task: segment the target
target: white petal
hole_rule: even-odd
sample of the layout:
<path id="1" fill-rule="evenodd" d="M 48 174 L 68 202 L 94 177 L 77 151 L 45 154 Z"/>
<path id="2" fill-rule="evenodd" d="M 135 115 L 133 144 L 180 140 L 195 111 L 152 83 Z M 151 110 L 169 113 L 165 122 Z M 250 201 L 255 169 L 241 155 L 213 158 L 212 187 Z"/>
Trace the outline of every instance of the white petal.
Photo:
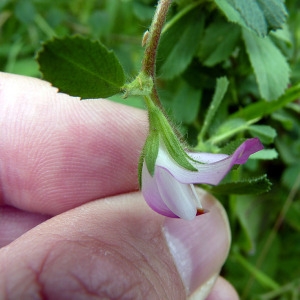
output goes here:
<path id="1" fill-rule="evenodd" d="M 205 153 L 197 152 L 187 152 L 187 153 L 191 158 L 200 162 L 203 163 L 207 164 L 216 162 L 224 159 L 228 157 L 230 155 L 222 154 Z"/>
<path id="2" fill-rule="evenodd" d="M 178 181 L 167 171 L 164 168 L 156 167 L 155 174 L 158 189 L 160 193 L 161 197 L 166 205 L 174 214 L 183 219 L 187 220 L 191 220 L 195 218 L 197 211 L 196 204 L 198 200 L 195 195 L 193 190 L 189 184 L 183 184 Z"/>
<path id="3" fill-rule="evenodd" d="M 144 198 L 147 203 L 153 210 L 162 215 L 170 217 L 177 217 L 166 205 L 163 200 L 158 189 L 156 181 L 156 177 L 152 177 L 149 173 L 145 163 L 143 164 L 142 175 L 142 193 Z"/>
<path id="4" fill-rule="evenodd" d="M 186 183 L 190 184 L 194 183 L 203 183 L 215 185 L 219 183 L 230 170 L 234 164 L 241 164 L 245 163 L 250 155 L 262 149 L 263 147 L 258 138 L 253 138 L 247 140 L 239 146 L 233 154 L 229 156 L 223 154 L 195 153 L 191 154 L 191 158 L 196 158 L 202 161 L 209 161 L 212 163 L 198 163 L 191 160 L 190 162 L 198 171 L 195 172 L 185 169 L 176 163 L 169 154 L 163 144 L 159 149 L 156 165 L 167 170 L 178 180 L 182 183 Z"/>

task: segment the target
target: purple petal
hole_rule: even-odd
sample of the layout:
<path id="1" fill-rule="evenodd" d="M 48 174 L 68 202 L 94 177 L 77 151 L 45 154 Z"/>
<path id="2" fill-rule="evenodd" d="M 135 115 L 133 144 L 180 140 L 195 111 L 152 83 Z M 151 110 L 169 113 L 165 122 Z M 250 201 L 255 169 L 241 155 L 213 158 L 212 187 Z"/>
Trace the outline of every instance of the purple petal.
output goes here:
<path id="1" fill-rule="evenodd" d="M 183 219 L 187 220 L 191 220 L 195 218 L 197 211 L 196 203 L 198 202 L 198 197 L 190 185 L 181 183 L 178 181 L 167 171 L 164 168 L 156 167 L 155 174 L 157 186 L 161 196 L 164 202 L 167 206 L 174 214 Z"/>
<path id="2" fill-rule="evenodd" d="M 241 144 L 231 156 L 223 156 L 219 154 L 199 153 L 197 155 L 193 154 L 192 157 L 198 158 L 199 160 L 214 161 L 213 163 L 205 164 L 196 163 L 192 160 L 191 162 L 195 168 L 199 171 L 195 172 L 187 170 L 178 165 L 170 156 L 163 147 L 161 147 L 156 162 L 157 166 L 163 168 L 172 174 L 176 179 L 182 183 L 203 183 L 215 185 L 219 183 L 230 170 L 234 164 L 241 164 L 245 163 L 251 154 L 263 149 L 263 147 L 258 138 L 249 139 Z"/>
<path id="3" fill-rule="evenodd" d="M 253 138 L 247 140 L 238 147 L 232 156 L 236 155 L 235 161 L 234 164 L 242 164 L 246 163 L 250 155 L 263 149 L 264 148 L 259 139 L 257 138 Z"/>
<path id="4" fill-rule="evenodd" d="M 153 210 L 162 215 L 169 217 L 177 217 L 166 205 L 161 197 L 160 193 L 157 186 L 156 179 L 155 177 L 151 177 L 145 164 L 144 162 L 142 173 L 142 193 L 146 202 Z"/>

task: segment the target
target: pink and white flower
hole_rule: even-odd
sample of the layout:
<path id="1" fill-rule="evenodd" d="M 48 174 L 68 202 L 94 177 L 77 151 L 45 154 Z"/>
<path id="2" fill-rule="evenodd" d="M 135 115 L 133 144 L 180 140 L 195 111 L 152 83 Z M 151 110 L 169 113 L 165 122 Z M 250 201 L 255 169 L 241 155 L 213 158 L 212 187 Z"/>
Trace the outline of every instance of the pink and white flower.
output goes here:
<path id="1" fill-rule="evenodd" d="M 198 171 L 191 171 L 184 168 L 175 161 L 168 152 L 164 144 L 160 142 L 158 154 L 155 163 L 154 176 L 150 175 L 145 162 L 143 163 L 142 174 L 142 192 L 145 199 L 149 206 L 155 211 L 165 216 L 185 219 L 190 220 L 194 219 L 198 211 L 202 209 L 201 202 L 196 192 L 193 184 L 206 184 L 217 185 L 231 169 L 236 164 L 244 164 L 248 159 L 250 155 L 264 148 L 258 138 L 253 138 L 245 141 L 238 147 L 232 155 L 195 152 L 187 152 L 191 165 Z"/>

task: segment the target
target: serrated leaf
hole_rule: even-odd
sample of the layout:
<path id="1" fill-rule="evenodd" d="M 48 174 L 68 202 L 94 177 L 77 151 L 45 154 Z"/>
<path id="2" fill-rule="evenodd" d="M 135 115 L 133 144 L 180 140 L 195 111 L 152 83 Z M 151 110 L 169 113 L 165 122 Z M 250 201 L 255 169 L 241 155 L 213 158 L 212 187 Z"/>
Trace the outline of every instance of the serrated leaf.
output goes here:
<path id="1" fill-rule="evenodd" d="M 275 100 L 283 94 L 289 82 L 289 77 L 290 69 L 285 58 L 269 37 L 261 38 L 247 30 L 243 30 L 243 37 L 248 55 L 255 74 L 261 97 L 267 100 Z"/>
<path id="2" fill-rule="evenodd" d="M 277 133 L 275 129 L 270 126 L 266 125 L 251 125 L 248 130 L 253 137 L 258 137 L 261 141 L 261 142 L 265 144 L 269 144 L 273 142 L 275 137 L 277 136 Z"/>
<path id="3" fill-rule="evenodd" d="M 240 195 L 251 194 L 259 194 L 267 192 L 271 189 L 271 183 L 268 179 L 266 175 L 263 175 L 263 176 L 243 181 L 226 183 L 224 184 L 220 184 L 211 188 L 211 192 L 213 193 L 220 194 L 236 194 Z"/>
<path id="4" fill-rule="evenodd" d="M 215 0 L 215 2 L 227 17 L 229 21 L 237 23 L 240 25 L 253 31 L 259 36 L 265 36 L 271 30 L 275 30 L 281 28 L 285 21 L 287 13 L 283 0 L 227 0 Z"/>
<path id="5" fill-rule="evenodd" d="M 257 0 L 258 4 L 263 12 L 268 25 L 268 30 L 272 30 L 281 29 L 286 20 L 287 15 L 287 11 L 284 4 L 284 1 L 280 0 Z"/>
<path id="6" fill-rule="evenodd" d="M 228 58 L 235 48 L 236 46 L 241 32 L 239 27 L 237 25 L 223 21 L 224 20 L 219 20 L 212 23 L 206 30 L 203 38 L 201 41 L 199 50 L 198 54 L 204 66 L 213 66 L 219 63 Z M 230 34 L 227 33 L 230 32 Z"/>
<path id="7" fill-rule="evenodd" d="M 98 98 L 111 96 L 119 92 L 125 81 L 125 76 L 121 65 L 113 52 L 109 50 L 99 42 L 95 41 L 90 41 L 81 37 L 75 37 L 57 38 L 45 43 L 39 52 L 37 57 L 44 79 L 51 82 L 54 86 L 58 87 L 61 91 L 73 96 L 78 96 L 82 98 Z"/>
<path id="8" fill-rule="evenodd" d="M 171 79 L 177 76 L 183 72 L 191 62 L 194 55 L 198 49 L 200 38 L 202 34 L 204 23 L 204 19 L 196 8 L 188 12 L 181 17 L 172 22 L 171 19 L 170 23 L 166 25 L 166 29 L 163 34 L 158 48 L 157 61 L 157 70 L 160 77 L 167 79 Z"/>

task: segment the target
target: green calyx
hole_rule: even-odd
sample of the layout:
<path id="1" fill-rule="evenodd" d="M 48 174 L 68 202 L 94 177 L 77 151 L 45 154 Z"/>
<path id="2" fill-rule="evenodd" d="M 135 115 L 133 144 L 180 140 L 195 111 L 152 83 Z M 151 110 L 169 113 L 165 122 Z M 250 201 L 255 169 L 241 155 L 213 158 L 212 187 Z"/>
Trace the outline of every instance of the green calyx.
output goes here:
<path id="1" fill-rule="evenodd" d="M 149 109 L 149 115 L 150 131 L 155 130 L 159 131 L 159 137 L 166 147 L 168 152 L 175 161 L 181 166 L 185 169 L 192 171 L 198 171 L 190 162 L 190 158 L 187 154 L 175 133 L 172 127 L 167 119 L 161 110 L 157 107 L 156 105 L 154 109 Z M 152 175 L 154 174 L 149 173 Z"/>
<path id="2" fill-rule="evenodd" d="M 159 150 L 160 143 L 163 143 L 171 157 L 173 158 L 176 163 L 185 169 L 192 171 L 198 171 L 191 163 L 191 158 L 188 156 L 170 124 L 165 116 L 158 106 L 153 103 L 149 97 L 145 97 L 146 102 L 148 107 L 149 127 L 149 134 L 146 141 L 140 158 L 139 165 L 139 181 L 141 187 L 141 174 L 144 161 L 151 176 L 153 176 L 155 171 L 155 165 Z"/>
<path id="3" fill-rule="evenodd" d="M 133 81 L 129 83 L 124 85 L 122 89 L 125 93 L 124 94 L 124 98 L 126 98 L 133 95 L 136 96 L 148 96 L 152 93 L 153 85 L 153 81 L 152 77 L 148 75 L 143 71 L 141 71 L 138 75 Z"/>

